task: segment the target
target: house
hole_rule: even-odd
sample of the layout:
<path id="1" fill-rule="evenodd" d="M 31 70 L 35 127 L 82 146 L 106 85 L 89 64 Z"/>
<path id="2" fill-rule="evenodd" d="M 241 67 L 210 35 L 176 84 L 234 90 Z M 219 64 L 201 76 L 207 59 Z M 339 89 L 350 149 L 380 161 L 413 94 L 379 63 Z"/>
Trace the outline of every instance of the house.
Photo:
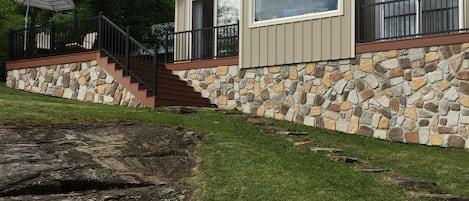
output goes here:
<path id="1" fill-rule="evenodd" d="M 309 0 L 290 3 L 279 0 L 216 0 L 212 1 L 192 0 L 176 0 L 176 13 L 175 32 L 168 37 L 168 46 L 174 45 L 174 54 L 168 54 L 166 67 L 219 107 L 240 110 L 246 113 L 323 128 L 399 142 L 412 143 L 449 147 L 469 148 L 469 32 L 469 0 Z"/>
<path id="2" fill-rule="evenodd" d="M 124 105 L 144 104 L 149 107 L 174 104 L 200 105 L 239 110 L 248 113 L 322 128 L 398 142 L 446 147 L 469 148 L 469 31 L 469 0 L 304 0 L 293 3 L 277 0 L 176 0 L 175 31 L 166 35 L 165 64 L 154 65 L 154 53 L 132 39 L 122 29 L 110 26 L 107 18 L 100 16 L 86 32 L 59 40 L 51 34 L 48 49 L 23 49 L 23 42 L 37 44 L 30 36 L 28 41 L 21 37 L 24 30 L 11 33 L 12 56 L 19 55 L 7 64 L 7 85 L 13 88 L 66 98 Z M 96 46 L 90 50 L 79 46 L 80 37 L 97 32 Z M 50 32 L 38 30 L 31 33 Z"/>

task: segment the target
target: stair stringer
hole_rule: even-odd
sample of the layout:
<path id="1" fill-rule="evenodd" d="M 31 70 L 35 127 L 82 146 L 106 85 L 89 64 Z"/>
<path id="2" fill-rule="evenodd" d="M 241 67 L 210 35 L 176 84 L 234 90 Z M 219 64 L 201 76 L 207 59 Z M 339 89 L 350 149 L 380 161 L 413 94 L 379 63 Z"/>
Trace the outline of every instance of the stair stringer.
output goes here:
<path id="1" fill-rule="evenodd" d="M 108 56 L 104 55 L 101 54 L 103 53 L 98 53 L 97 56 L 96 60 L 99 66 L 103 69 L 109 74 L 119 83 L 138 99 L 144 106 L 150 108 L 154 108 L 155 106 L 155 96 L 148 96 L 147 93 L 147 89 L 140 89 L 139 85 L 141 85 L 140 83 L 131 81 L 131 76 L 124 76 L 124 74 L 123 69 L 117 69 L 117 64 L 115 63 L 109 63 L 108 60 Z"/>

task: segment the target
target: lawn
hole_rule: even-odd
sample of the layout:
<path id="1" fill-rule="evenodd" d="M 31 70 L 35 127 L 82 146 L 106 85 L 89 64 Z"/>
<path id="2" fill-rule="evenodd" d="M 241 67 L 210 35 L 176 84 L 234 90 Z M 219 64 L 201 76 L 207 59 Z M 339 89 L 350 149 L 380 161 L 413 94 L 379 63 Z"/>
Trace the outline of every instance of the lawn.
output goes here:
<path id="1" fill-rule="evenodd" d="M 344 134 L 283 122 L 271 120 L 275 127 L 286 128 L 295 131 L 307 132 L 313 144 L 304 146 L 295 146 L 285 136 L 277 135 L 272 129 L 248 122 L 249 117 L 244 115 L 230 115 L 210 110 L 204 110 L 189 114 L 179 114 L 160 107 L 152 111 L 142 108 L 129 108 L 96 104 L 53 98 L 7 89 L 4 84 L 0 84 L 0 125 L 19 124 L 33 125 L 124 121 L 134 121 L 157 125 L 176 126 L 207 133 L 206 137 L 197 148 L 198 167 L 194 172 L 194 178 L 189 180 L 196 190 L 194 200 L 374 200 L 425 200 L 417 197 L 404 188 L 387 181 L 390 176 L 414 177 L 439 184 L 431 188 L 416 189 L 424 193 L 442 193 L 469 197 L 469 150 L 447 149 L 414 145 L 399 144 L 357 136 Z M 324 154 L 310 151 L 310 146 L 342 149 L 344 155 L 358 158 L 367 161 L 366 165 L 337 162 L 330 159 Z M 366 173 L 358 170 L 363 166 L 390 169 L 388 173 Z"/>

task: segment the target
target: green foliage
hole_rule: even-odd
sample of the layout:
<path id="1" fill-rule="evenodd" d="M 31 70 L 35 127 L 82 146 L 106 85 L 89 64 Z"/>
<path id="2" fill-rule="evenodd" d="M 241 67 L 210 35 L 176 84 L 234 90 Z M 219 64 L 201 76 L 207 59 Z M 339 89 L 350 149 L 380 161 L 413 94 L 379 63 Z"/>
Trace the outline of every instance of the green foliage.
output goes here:
<path id="1" fill-rule="evenodd" d="M 5 72 L 4 68 L 8 55 L 8 34 L 10 29 L 17 29 L 22 27 L 23 19 L 23 15 L 19 14 L 20 9 L 20 5 L 10 0 L 0 0 L 0 58 L 0 82 L 5 80 Z"/>

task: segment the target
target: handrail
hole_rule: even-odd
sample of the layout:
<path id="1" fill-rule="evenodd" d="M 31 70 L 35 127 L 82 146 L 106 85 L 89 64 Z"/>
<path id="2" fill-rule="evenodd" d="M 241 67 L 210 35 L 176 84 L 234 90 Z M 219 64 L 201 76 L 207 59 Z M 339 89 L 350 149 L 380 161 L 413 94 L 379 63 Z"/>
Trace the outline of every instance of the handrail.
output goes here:
<path id="1" fill-rule="evenodd" d="M 124 69 L 125 75 L 130 75 L 132 79 L 141 83 L 149 91 L 148 95 L 152 95 L 156 96 L 156 81 L 157 77 L 156 50 L 149 49 L 129 35 L 130 30 L 128 26 L 126 31 L 125 31 L 103 15 L 97 16 L 83 19 L 60 23 L 52 23 L 48 25 L 16 30 L 10 30 L 9 35 L 9 60 L 27 59 L 48 56 L 99 50 L 110 58 L 120 67 Z"/>
<path id="2" fill-rule="evenodd" d="M 226 57 L 237 56 L 239 52 L 239 21 L 238 23 L 190 30 L 177 32 L 172 33 L 168 31 L 165 36 L 165 52 L 164 59 L 166 63 L 198 60 L 205 59 L 223 58 Z"/>

